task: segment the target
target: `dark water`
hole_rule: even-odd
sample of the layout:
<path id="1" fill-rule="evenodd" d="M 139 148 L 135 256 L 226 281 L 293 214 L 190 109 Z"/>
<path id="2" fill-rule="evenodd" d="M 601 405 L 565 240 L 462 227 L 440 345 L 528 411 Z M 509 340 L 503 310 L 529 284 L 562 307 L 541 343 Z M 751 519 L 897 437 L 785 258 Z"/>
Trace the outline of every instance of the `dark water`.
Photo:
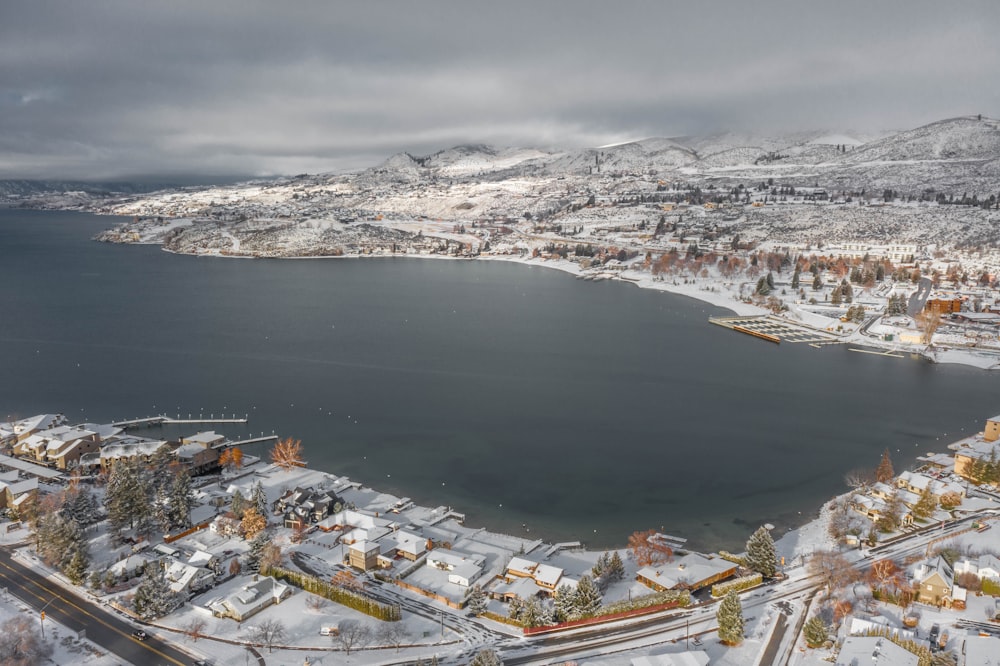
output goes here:
<path id="1" fill-rule="evenodd" d="M 1000 409 L 999 376 L 976 370 L 789 344 L 776 346 L 707 324 L 708 316 L 725 312 L 688 299 L 616 283 L 587 283 L 553 270 L 500 263 L 388 259 L 356 260 L 238 260 L 173 256 L 154 247 L 105 245 L 87 240 L 113 220 L 74 213 L 0 210 L 0 417 L 59 410 L 74 419 L 107 420 L 159 413 L 249 413 L 251 424 L 230 434 L 277 433 L 302 438 L 310 464 L 431 505 L 446 504 L 468 513 L 468 524 L 559 540 L 580 538 L 590 545 L 624 545 L 629 532 L 652 527 L 691 538 L 697 547 L 736 547 L 763 521 L 787 527 L 812 515 L 824 501 L 844 489 L 841 477 L 851 468 L 876 465 L 883 447 L 891 447 L 897 469 L 975 429 Z"/>

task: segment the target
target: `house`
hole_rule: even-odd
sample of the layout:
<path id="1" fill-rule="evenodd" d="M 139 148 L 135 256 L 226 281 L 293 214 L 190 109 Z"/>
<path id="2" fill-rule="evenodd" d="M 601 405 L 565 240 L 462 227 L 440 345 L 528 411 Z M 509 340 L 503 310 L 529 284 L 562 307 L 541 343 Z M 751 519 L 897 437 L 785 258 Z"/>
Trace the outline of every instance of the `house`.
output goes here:
<path id="1" fill-rule="evenodd" d="M 365 571 L 369 571 L 378 567 L 378 557 L 380 553 L 380 548 L 377 542 L 358 541 L 350 545 L 349 552 L 349 564 L 353 567 Z"/>
<path id="2" fill-rule="evenodd" d="M 981 461 L 988 461 L 1000 459 L 1000 418 L 1000 414 L 986 420 L 984 431 L 976 435 L 962 439 L 948 446 L 955 451 L 954 458 L 954 472 L 964 478 L 973 480 L 973 471 L 976 464 Z"/>
<path id="3" fill-rule="evenodd" d="M 208 569 L 172 559 L 166 561 L 167 565 L 163 572 L 172 592 L 183 597 L 189 597 L 214 586 L 215 580 L 215 573 Z"/>
<path id="4" fill-rule="evenodd" d="M 938 606 L 951 606 L 954 581 L 954 572 L 952 568 L 943 557 L 939 556 L 919 563 L 915 569 L 912 580 L 917 602 Z"/>
<path id="5" fill-rule="evenodd" d="M 80 467 L 95 472 L 99 470 L 105 473 L 110 473 L 115 464 L 127 460 L 136 460 L 144 464 L 148 464 L 156 453 L 163 448 L 169 448 L 169 444 L 163 440 L 156 440 L 130 435 L 113 437 L 103 445 L 98 453 L 91 453 L 81 456 L 79 463 Z"/>
<path id="6" fill-rule="evenodd" d="M 396 554 L 410 561 L 414 561 L 427 552 L 427 539 L 424 537 L 405 530 L 399 530 L 394 534 L 395 548 Z"/>
<path id="7" fill-rule="evenodd" d="M 14 436 L 18 442 L 37 432 L 65 424 L 67 418 L 61 414 L 42 414 L 15 422 L 12 429 Z"/>
<path id="8" fill-rule="evenodd" d="M 957 483 L 934 478 L 926 474 L 915 472 L 903 471 L 896 479 L 897 488 L 919 495 L 929 488 L 931 494 L 939 503 L 942 496 L 953 493 L 964 499 L 966 494 L 963 486 Z"/>
<path id="9" fill-rule="evenodd" d="M 302 527 L 306 525 L 321 522 L 342 507 L 342 501 L 334 492 L 326 490 L 318 491 L 311 488 L 304 488 L 297 487 L 287 491 L 273 503 L 272 509 L 275 513 L 284 514 L 284 526 L 289 528 Z"/>
<path id="10" fill-rule="evenodd" d="M 918 666 L 920 660 L 917 655 L 897 645 L 888 639 L 879 637 L 849 636 L 844 640 L 836 659 L 835 666 L 857 666 L 864 664 L 874 666 Z"/>
<path id="11" fill-rule="evenodd" d="M 969 573 L 977 576 L 981 579 L 986 578 L 1000 582 L 1000 559 L 991 554 L 984 554 L 973 560 L 969 558 L 964 559 L 956 563 L 954 571 L 956 575 L 964 573 Z"/>
<path id="12" fill-rule="evenodd" d="M 485 558 L 480 555 L 474 555 L 443 549 L 436 549 L 427 555 L 426 566 L 448 572 L 448 582 L 464 587 L 468 587 L 482 575 Z"/>
<path id="13" fill-rule="evenodd" d="M 718 557 L 709 557 L 696 553 L 690 553 L 670 562 L 642 568 L 637 573 L 637 580 L 657 591 L 684 589 L 694 591 L 719 582 L 735 575 L 737 570 L 737 564 Z"/>
<path id="14" fill-rule="evenodd" d="M 290 585 L 282 583 L 271 577 L 264 577 L 253 575 L 251 583 L 243 586 L 226 597 L 213 599 L 206 603 L 206 607 L 210 610 L 215 617 L 228 618 L 241 622 L 271 605 L 279 603 L 291 595 L 293 591 Z"/>
<path id="15" fill-rule="evenodd" d="M 242 535 L 242 521 L 231 512 L 226 513 L 218 516 L 210 522 L 210 531 L 225 537 L 233 537 Z"/>
<path id="16" fill-rule="evenodd" d="M 17 509 L 36 495 L 38 487 L 38 478 L 21 479 L 17 471 L 0 473 L 0 509 L 13 509 L 17 514 Z"/>

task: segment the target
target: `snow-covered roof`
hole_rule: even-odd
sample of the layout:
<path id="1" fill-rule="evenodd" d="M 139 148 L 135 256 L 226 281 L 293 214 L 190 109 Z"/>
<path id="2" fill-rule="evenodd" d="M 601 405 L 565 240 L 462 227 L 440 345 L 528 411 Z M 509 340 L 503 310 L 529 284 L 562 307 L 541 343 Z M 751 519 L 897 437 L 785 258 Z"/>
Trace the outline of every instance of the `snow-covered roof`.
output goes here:
<path id="1" fill-rule="evenodd" d="M 203 449 L 205 445 L 211 445 L 225 440 L 225 436 L 215 432 L 216 431 L 204 431 L 181 439 L 182 444 L 201 444 Z"/>
<path id="2" fill-rule="evenodd" d="M 666 563 L 642 568 L 636 573 L 640 577 L 661 586 L 666 589 L 672 589 L 684 586 L 696 586 L 700 583 L 730 571 L 735 571 L 736 564 L 720 558 L 709 558 L 697 553 L 690 553 L 682 557 Z"/>
<path id="3" fill-rule="evenodd" d="M 851 636 L 845 639 L 838 654 L 836 664 L 838 666 L 855 666 L 859 664 L 876 664 L 880 666 L 918 666 L 919 660 L 917 655 L 912 653 L 884 638 L 874 637 Z"/>

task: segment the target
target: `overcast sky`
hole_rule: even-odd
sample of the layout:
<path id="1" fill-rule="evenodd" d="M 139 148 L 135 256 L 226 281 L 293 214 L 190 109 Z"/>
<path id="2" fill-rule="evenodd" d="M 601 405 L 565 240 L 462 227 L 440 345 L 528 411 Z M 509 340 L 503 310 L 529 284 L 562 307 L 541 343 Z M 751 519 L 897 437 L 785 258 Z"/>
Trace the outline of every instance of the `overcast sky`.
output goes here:
<path id="1" fill-rule="evenodd" d="M 370 166 L 401 150 L 424 154 L 465 142 L 561 147 L 594 146 L 628 139 L 730 130 L 774 133 L 802 129 L 902 130 L 946 117 L 978 113 L 1000 117 L 1000 1 L 928 2 L 923 0 L 679 2 L 374 2 L 217 0 L 184 2 L 2 0 L 0 7 L 0 178 L 120 178 L 138 175 L 261 175 L 327 171 Z"/>

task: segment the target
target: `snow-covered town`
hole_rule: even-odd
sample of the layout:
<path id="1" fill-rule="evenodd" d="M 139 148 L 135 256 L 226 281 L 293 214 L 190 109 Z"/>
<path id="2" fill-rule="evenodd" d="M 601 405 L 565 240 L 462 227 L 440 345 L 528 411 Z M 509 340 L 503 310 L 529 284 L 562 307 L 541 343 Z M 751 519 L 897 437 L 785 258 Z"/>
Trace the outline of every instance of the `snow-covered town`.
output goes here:
<path id="1" fill-rule="evenodd" d="M 342 175 L 310 175 L 225 186 L 187 188 L 142 195 L 96 195 L 92 193 L 7 194 L 18 205 L 78 209 L 129 217 L 98 237 L 109 242 L 159 244 L 170 252 L 227 257 L 377 257 L 406 256 L 517 261 L 567 271 L 587 280 L 613 279 L 701 299 L 748 317 L 750 329 L 774 327 L 770 340 L 842 343 L 885 354 L 1000 368 L 1000 206 L 995 189 L 1000 133 L 997 120 L 971 115 L 876 138 L 814 133 L 766 139 L 727 135 L 693 139 L 654 139 L 574 152 L 460 146 L 425 157 L 398 154 L 377 167 Z"/>
<path id="2" fill-rule="evenodd" d="M 72 424 L 57 413 L 0 423 L 1 565 L 5 588 L 0 607 L 4 630 L 0 650 L 29 649 L 58 663 L 118 664 L 94 630 L 96 623 L 122 622 L 131 640 L 157 646 L 168 663 L 241 664 L 252 654 L 257 663 L 360 664 L 505 663 L 565 663 L 619 666 L 772 663 L 857 663 L 860 654 L 880 664 L 986 664 L 1000 652 L 1000 552 L 994 526 L 1000 507 L 1000 415 L 986 419 L 983 431 L 921 456 L 915 469 L 896 472 L 888 447 L 876 467 L 849 475 L 850 491 L 826 504 L 818 518 L 784 535 L 765 524 L 748 536 L 745 553 L 701 553 L 688 549 L 683 539 L 651 530 L 634 533 L 621 548 L 595 552 L 579 542 L 554 543 L 467 527 L 458 508 L 424 506 L 307 465 L 308 447 L 294 439 L 265 438 L 273 447 L 264 459 L 243 453 L 247 444 L 207 430 L 172 441 L 142 437 L 142 428 L 167 416 L 108 424 Z"/>

